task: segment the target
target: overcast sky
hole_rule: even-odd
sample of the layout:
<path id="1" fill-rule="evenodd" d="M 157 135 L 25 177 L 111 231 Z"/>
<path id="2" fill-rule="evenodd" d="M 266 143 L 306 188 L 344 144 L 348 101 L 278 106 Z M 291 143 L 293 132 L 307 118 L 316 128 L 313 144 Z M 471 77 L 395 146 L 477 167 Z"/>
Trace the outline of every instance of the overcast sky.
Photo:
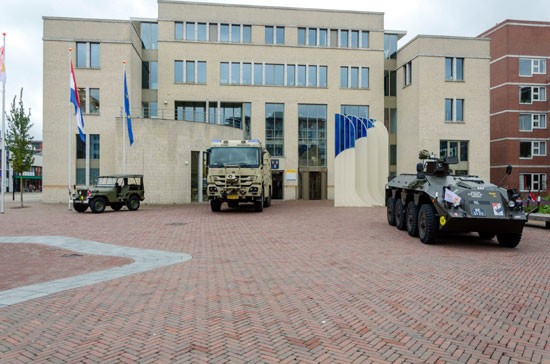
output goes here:
<path id="1" fill-rule="evenodd" d="M 31 120 L 35 125 L 31 133 L 39 141 L 42 137 L 42 66 L 42 50 L 43 16 L 94 18 L 108 19 L 157 18 L 157 0 L 3 0 L 0 9 L 0 33 L 6 33 L 6 69 L 7 73 L 6 94 L 6 112 L 8 112 L 14 96 L 24 89 L 23 101 L 26 108 L 31 110 Z M 399 42 L 400 47 L 418 34 L 469 36 L 476 36 L 505 19 L 538 20 L 550 21 L 550 1 L 546 0 L 419 0 L 340 0 L 336 2 L 326 2 L 306 0 L 239 0 L 225 1 L 219 0 L 209 2 L 308 8 L 322 8 L 344 10 L 375 11 L 385 13 L 385 29 L 406 31 L 408 35 Z"/>

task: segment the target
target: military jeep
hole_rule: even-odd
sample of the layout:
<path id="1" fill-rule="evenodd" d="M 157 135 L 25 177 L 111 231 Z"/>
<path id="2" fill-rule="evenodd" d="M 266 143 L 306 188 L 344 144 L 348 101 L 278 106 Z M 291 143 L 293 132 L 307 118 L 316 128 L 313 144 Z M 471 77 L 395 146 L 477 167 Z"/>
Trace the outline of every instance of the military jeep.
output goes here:
<path id="1" fill-rule="evenodd" d="M 76 188 L 72 196 L 73 206 L 74 210 L 78 212 L 85 212 L 89 206 L 93 213 L 100 213 L 104 211 L 106 206 L 110 206 L 113 210 L 117 211 L 126 205 L 129 211 L 139 210 L 140 202 L 144 200 L 144 192 L 143 175 L 126 174 L 102 176 L 97 178 L 97 183 L 89 188 Z"/>

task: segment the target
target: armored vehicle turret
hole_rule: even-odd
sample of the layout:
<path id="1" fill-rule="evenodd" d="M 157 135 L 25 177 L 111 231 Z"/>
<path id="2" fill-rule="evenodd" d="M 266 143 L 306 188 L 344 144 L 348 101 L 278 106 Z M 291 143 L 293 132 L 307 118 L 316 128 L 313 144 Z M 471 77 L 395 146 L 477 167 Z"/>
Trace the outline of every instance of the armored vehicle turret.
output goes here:
<path id="1" fill-rule="evenodd" d="M 407 230 L 410 236 L 418 236 L 423 243 L 430 244 L 434 243 L 439 235 L 446 232 L 478 232 L 480 239 L 492 239 L 496 236 L 500 246 L 515 248 L 520 242 L 523 228 L 527 220 L 519 194 L 516 190 L 508 189 L 486 182 L 477 176 L 465 175 L 453 175 L 449 165 L 457 162 L 456 158 L 439 158 L 424 150 L 420 152 L 419 157 L 422 161 L 417 166 L 417 174 L 401 174 L 390 180 L 386 186 L 387 222 L 401 230 Z M 513 167 L 509 165 L 506 171 L 509 176 Z"/>

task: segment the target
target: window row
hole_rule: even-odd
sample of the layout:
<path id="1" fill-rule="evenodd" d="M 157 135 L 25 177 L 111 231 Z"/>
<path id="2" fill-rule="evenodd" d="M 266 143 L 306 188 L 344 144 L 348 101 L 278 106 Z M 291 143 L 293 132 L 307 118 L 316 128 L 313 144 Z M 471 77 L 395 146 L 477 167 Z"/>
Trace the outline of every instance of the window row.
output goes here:
<path id="1" fill-rule="evenodd" d="M 519 131 L 531 131 L 534 129 L 546 129 L 547 125 L 546 120 L 546 114 L 526 113 L 519 113 Z"/>
<path id="2" fill-rule="evenodd" d="M 343 88 L 355 88 L 353 89 L 361 88 L 365 89 L 369 88 L 369 67 L 344 67 L 346 66 L 340 68 L 340 87 Z"/>
<path id="3" fill-rule="evenodd" d="M 300 27 L 298 30 L 298 45 L 302 46 L 317 47 L 329 47 L 352 48 L 369 48 L 369 32 L 362 30 L 335 29 L 319 28 L 310 28 Z"/>
<path id="4" fill-rule="evenodd" d="M 220 65 L 220 84 L 243 85 L 262 85 L 310 87 L 327 87 L 327 66 L 317 65 L 302 65 L 258 63 L 228 62 L 222 62 Z"/>
<path id="5" fill-rule="evenodd" d="M 185 22 L 174 22 L 174 39 L 178 40 L 208 42 L 251 43 L 252 39 L 252 26 L 243 24 L 218 23 L 196 22 Z M 298 45 L 312 47 L 369 48 L 369 31 L 361 30 L 316 28 L 312 28 L 300 27 L 298 30 Z M 285 45 L 285 26 L 266 25 L 264 28 L 264 38 L 265 44 Z M 152 34 L 158 34 L 158 28 L 153 29 L 152 25 L 157 23 L 141 23 L 149 25 L 142 26 L 142 39 L 143 47 L 147 49 L 155 49 L 153 43 L 156 45 L 156 38 L 153 40 Z"/>
<path id="6" fill-rule="evenodd" d="M 464 81 L 464 58 L 454 57 L 445 57 L 445 81 Z M 412 61 L 410 61 L 403 65 L 404 76 L 403 77 L 404 82 L 404 86 L 409 86 L 412 82 Z"/>
<path id="7" fill-rule="evenodd" d="M 251 25 L 220 23 L 192 22 L 174 22 L 174 35 L 176 40 L 199 41 L 225 42 L 228 43 L 251 43 Z"/>
<path id="8" fill-rule="evenodd" d="M 545 156 L 547 155 L 547 141 L 520 141 L 520 158 L 530 159 L 534 157 Z"/>
<path id="9" fill-rule="evenodd" d="M 546 59 L 532 58 L 519 58 L 519 76 L 526 77 L 531 77 L 535 74 L 546 74 Z"/>
<path id="10" fill-rule="evenodd" d="M 182 60 L 175 60 L 174 63 L 174 82 L 177 83 L 204 84 L 206 84 L 206 61 Z"/>

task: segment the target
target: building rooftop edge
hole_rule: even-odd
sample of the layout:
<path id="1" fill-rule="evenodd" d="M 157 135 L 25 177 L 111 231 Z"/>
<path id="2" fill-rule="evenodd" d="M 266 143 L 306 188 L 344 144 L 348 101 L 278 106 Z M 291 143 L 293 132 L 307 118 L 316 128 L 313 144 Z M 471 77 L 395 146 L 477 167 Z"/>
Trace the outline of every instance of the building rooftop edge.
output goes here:
<path id="1" fill-rule="evenodd" d="M 525 20 L 513 19 L 506 19 L 498 23 L 494 26 L 481 33 L 478 37 L 485 37 L 504 26 L 546 26 L 550 27 L 550 21 Z"/>
<path id="2" fill-rule="evenodd" d="M 242 4 L 232 3 L 222 3 L 204 2 L 169 0 L 158 0 L 158 3 L 173 4 L 200 5 L 227 7 L 227 6 L 234 7 L 252 8 L 261 9 L 270 9 L 293 10 L 305 10 L 325 12 L 334 12 L 347 13 L 362 14 L 381 15 L 385 15 L 385 12 L 363 11 L 355 10 L 333 9 L 310 8 L 294 7 L 285 6 L 259 5 Z"/>
<path id="3" fill-rule="evenodd" d="M 399 48 L 400 51 L 415 41 L 422 38 L 433 38 L 446 39 L 465 40 L 490 41 L 490 38 L 485 37 L 463 36 L 441 35 L 434 35 L 418 34 L 409 41 L 406 44 Z"/>

